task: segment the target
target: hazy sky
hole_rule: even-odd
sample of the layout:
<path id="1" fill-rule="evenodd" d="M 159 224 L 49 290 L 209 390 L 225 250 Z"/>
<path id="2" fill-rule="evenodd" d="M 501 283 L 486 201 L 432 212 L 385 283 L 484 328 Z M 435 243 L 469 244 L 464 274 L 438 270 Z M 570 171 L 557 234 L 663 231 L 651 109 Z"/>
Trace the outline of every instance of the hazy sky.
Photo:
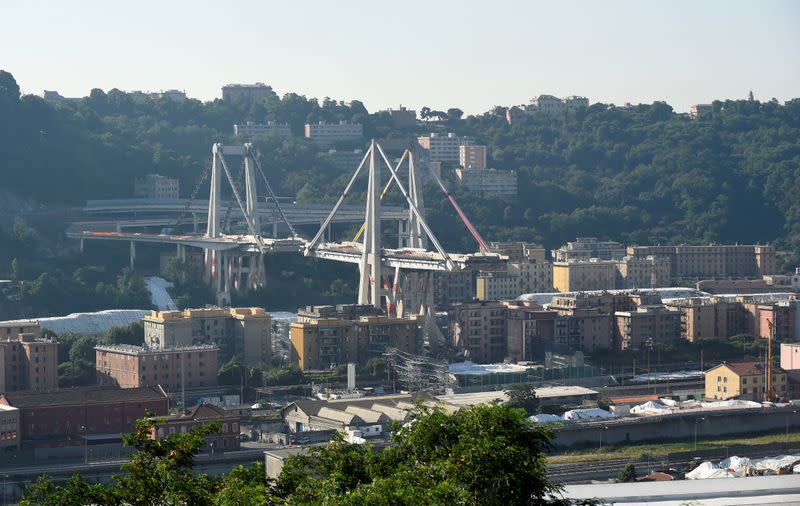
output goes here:
<path id="1" fill-rule="evenodd" d="M 775 97 L 782 101 L 800 96 L 800 1 L 565 1 L 539 2 L 519 0 L 271 1 L 76 0 L 72 1 L 0 0 L 0 68 L 12 72 L 26 94 L 56 89 L 64 96 L 86 96 L 91 88 L 137 90 L 184 89 L 189 96 L 207 100 L 220 96 L 222 84 L 266 82 L 280 94 L 292 91 L 312 97 L 363 101 L 370 111 L 401 104 L 416 108 L 426 105 L 435 108 L 459 107 L 469 113 L 483 112 L 493 106 L 520 104 L 539 94 L 582 95 L 596 101 L 620 104 L 667 100 L 677 111 L 717 98 L 744 98 L 751 89 L 759 100 Z"/>

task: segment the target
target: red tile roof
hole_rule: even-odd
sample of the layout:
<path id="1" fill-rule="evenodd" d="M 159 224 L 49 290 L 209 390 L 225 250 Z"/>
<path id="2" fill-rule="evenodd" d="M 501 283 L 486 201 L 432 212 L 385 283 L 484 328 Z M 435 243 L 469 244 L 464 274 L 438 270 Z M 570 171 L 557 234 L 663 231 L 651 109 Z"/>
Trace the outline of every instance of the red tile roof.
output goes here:
<path id="1" fill-rule="evenodd" d="M 724 363 L 719 366 L 725 366 L 735 373 L 740 376 L 753 376 L 765 374 L 765 364 L 760 361 L 753 361 L 749 362 Z M 773 373 L 784 373 L 785 371 L 781 368 L 777 366 L 772 366 Z"/>

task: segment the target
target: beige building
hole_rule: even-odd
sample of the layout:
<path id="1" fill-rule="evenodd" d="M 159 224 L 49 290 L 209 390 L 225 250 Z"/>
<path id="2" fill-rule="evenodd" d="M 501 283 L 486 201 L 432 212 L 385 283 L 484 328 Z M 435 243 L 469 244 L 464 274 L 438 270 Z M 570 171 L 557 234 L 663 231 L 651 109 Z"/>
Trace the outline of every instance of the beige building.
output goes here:
<path id="1" fill-rule="evenodd" d="M 505 305 L 499 302 L 482 302 L 463 304 L 455 307 L 449 312 L 452 343 L 456 349 L 465 351 L 468 359 L 476 363 L 491 363 L 502 362 L 506 358 L 508 350 L 507 335 L 507 309 Z"/>
<path id="2" fill-rule="evenodd" d="M 218 358 L 218 348 L 211 345 L 200 345 L 158 350 L 130 345 L 100 345 L 95 347 L 98 384 L 118 386 L 122 388 L 132 388 L 162 386 L 165 390 L 175 392 L 183 388 L 209 387 L 217 385 Z"/>
<path id="3" fill-rule="evenodd" d="M 515 197 L 517 194 L 517 175 L 515 171 L 510 171 L 491 169 L 479 169 L 457 168 L 455 171 L 456 178 L 459 184 L 471 192 L 481 195 L 490 195 L 504 197 Z"/>
<path id="4" fill-rule="evenodd" d="M 552 265 L 548 262 L 529 261 L 527 262 L 506 262 L 504 270 L 490 271 L 480 271 L 476 278 L 476 298 L 483 301 L 515 298 L 526 293 L 536 293 L 553 291 Z"/>
<path id="5" fill-rule="evenodd" d="M 616 319 L 617 347 L 622 350 L 631 349 L 638 349 L 651 343 L 674 342 L 680 340 L 680 314 L 669 310 L 662 306 L 640 306 L 634 311 L 619 311 L 614 314 Z"/>
<path id="6" fill-rule="evenodd" d="M 236 356 L 243 364 L 255 366 L 270 362 L 271 356 L 271 318 L 264 308 L 188 309 L 182 311 L 152 311 L 150 315 L 143 318 L 145 343 L 148 348 L 158 350 L 202 344 L 213 344 L 219 348 L 219 362 L 223 363 Z"/>
<path id="7" fill-rule="evenodd" d="M 459 163 L 461 167 L 473 169 L 487 169 L 487 164 L 486 160 L 487 158 L 486 153 L 487 149 L 485 145 L 461 145 L 459 148 Z"/>
<path id="8" fill-rule="evenodd" d="M 0 393 L 20 390 L 43 391 L 50 391 L 58 389 L 58 344 L 55 340 L 41 337 L 41 332 L 37 324 L 3 324 L 0 328 Z"/>
<path id="9" fill-rule="evenodd" d="M 418 322 L 414 320 L 387 317 L 371 306 L 340 305 L 338 306 L 310 306 L 298 312 L 298 321 L 291 324 L 290 330 L 291 350 L 291 359 L 302 371 L 327 369 L 338 365 L 352 362 L 362 364 L 366 363 L 368 359 L 381 356 L 389 347 L 398 349 L 407 353 L 416 353 L 418 349 Z"/>
<path id="10" fill-rule="evenodd" d="M 514 262 L 518 262 L 532 260 L 541 262 L 545 262 L 545 248 L 539 244 L 520 242 L 491 242 L 489 246 L 489 251 L 503 255 L 508 257 L 509 261 Z"/>
<path id="11" fill-rule="evenodd" d="M 704 246 L 628 246 L 627 251 L 628 255 L 644 259 L 648 256 L 665 257 L 670 259 L 672 278 L 698 278 L 759 277 L 774 273 L 775 265 L 775 247 L 770 245 L 723 245 L 711 244 Z"/>
<path id="12" fill-rule="evenodd" d="M 671 273 L 670 269 L 671 265 L 669 259 L 665 257 L 660 257 L 650 256 L 643 258 L 638 258 L 630 256 L 626 256 L 616 261 L 617 273 L 617 288 L 623 289 L 630 288 L 649 288 L 666 287 L 670 286 Z"/>
<path id="13" fill-rule="evenodd" d="M 616 287 L 616 262 L 609 260 L 589 259 L 591 260 L 581 260 L 559 261 L 553 262 L 553 285 L 556 291 L 562 292 L 596 290 L 610 290 Z"/>
<path id="14" fill-rule="evenodd" d="M 666 304 L 667 308 L 680 313 L 681 329 L 681 338 L 692 341 L 699 338 L 711 338 L 724 339 L 743 332 L 742 324 L 743 316 L 743 306 L 738 302 L 712 298 L 713 299 L 687 299 L 674 301 Z"/>
<path id="15" fill-rule="evenodd" d="M 612 260 L 623 259 L 626 255 L 626 247 L 617 241 L 601 241 L 594 237 L 579 237 L 574 241 L 568 242 L 557 250 L 552 250 L 551 254 L 554 261 L 564 262 L 572 260 L 588 260 L 592 258 L 596 258 L 602 260 Z"/>
<path id="16" fill-rule="evenodd" d="M 765 365 L 761 362 L 741 362 L 739 363 L 723 363 L 705 372 L 705 397 L 709 399 L 719 399 L 723 400 L 735 398 L 754 401 L 764 401 L 767 384 Z M 773 391 L 778 397 L 785 399 L 789 391 L 786 371 L 779 367 L 773 367 L 772 375 Z"/>
<path id="17" fill-rule="evenodd" d="M 463 137 L 457 136 L 453 133 L 449 133 L 444 136 L 436 133 L 432 133 L 427 136 L 419 136 L 417 139 L 418 144 L 427 151 L 430 162 L 459 162 L 460 158 L 460 147 L 463 145 L 469 145 L 473 144 L 473 139 L 468 137 Z"/>
<path id="18" fill-rule="evenodd" d="M 305 137 L 315 144 L 322 146 L 328 146 L 342 142 L 354 142 L 362 140 L 363 136 L 363 126 L 359 123 L 351 123 L 344 121 L 331 124 L 323 122 L 305 124 Z"/>

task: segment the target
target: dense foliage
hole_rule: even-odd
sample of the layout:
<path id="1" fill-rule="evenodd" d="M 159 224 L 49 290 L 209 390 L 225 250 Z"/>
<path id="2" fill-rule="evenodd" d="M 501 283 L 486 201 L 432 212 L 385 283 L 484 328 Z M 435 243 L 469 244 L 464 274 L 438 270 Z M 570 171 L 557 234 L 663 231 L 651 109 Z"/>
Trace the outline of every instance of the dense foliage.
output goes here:
<path id="1" fill-rule="evenodd" d="M 232 142 L 232 125 L 247 120 L 288 122 L 295 136 L 284 140 L 273 135 L 253 139 L 263 155 L 262 164 L 278 194 L 312 202 L 334 202 L 350 175 L 336 171 L 327 152 L 302 139 L 302 127 L 306 121 L 357 121 L 364 124 L 366 138 L 404 137 L 411 144 L 415 135 L 434 130 L 467 135 L 488 146 L 490 166 L 518 171 L 518 199 L 475 198 L 449 183 L 467 213 L 487 240 L 534 240 L 553 248 L 579 235 L 593 235 L 629 243 L 777 242 L 780 250 L 779 267 L 784 270 L 800 264 L 800 98 L 787 102 L 747 100 L 714 101 L 712 111 L 696 120 L 677 114 L 664 102 L 622 107 L 599 103 L 558 114 L 529 114 L 508 125 L 501 106 L 482 115 L 464 117 L 457 108 L 436 112 L 424 107 L 427 125 L 402 129 L 392 128 L 387 113 L 369 113 L 362 103 L 311 99 L 291 93 L 253 104 L 161 99 L 136 104 L 124 91 L 94 89 L 88 97 L 52 106 L 35 96 L 21 96 L 12 74 L 0 71 L 0 151 L 5 154 L 0 176 L 10 191 L 48 204 L 130 196 L 134 177 L 151 171 L 181 178 L 184 196 L 188 196 L 209 157 L 211 142 Z M 447 201 L 429 184 L 426 189 L 426 209 L 434 229 L 448 248 L 474 251 L 475 244 L 458 222 Z M 345 297 L 354 291 L 344 275 L 323 282 L 312 281 L 309 293 Z M 304 289 L 305 274 L 286 283 Z M 365 189 L 357 185 L 352 194 L 353 204 Z M 338 230 L 341 238 L 351 238 L 353 230 Z M 387 202 L 398 197 L 390 191 Z M 1 266 L 14 258 L 0 259 Z"/>
<path id="2" fill-rule="evenodd" d="M 115 327 L 111 329 L 103 336 L 82 335 L 65 332 L 55 336 L 58 342 L 58 371 L 59 387 L 64 388 L 79 386 L 87 386 L 96 384 L 96 357 L 95 346 L 99 344 L 108 345 L 121 344 L 142 345 L 144 341 L 144 331 L 142 322 L 137 322 L 125 327 Z M 51 335 L 50 331 L 45 331 L 46 334 Z"/>
<path id="3" fill-rule="evenodd" d="M 351 445 L 338 440 L 289 458 L 276 482 L 268 480 L 261 465 L 236 468 L 222 478 L 192 473 L 193 458 L 202 448 L 204 435 L 219 428 L 208 426 L 156 441 L 149 439 L 156 422 L 148 419 L 137 422 L 137 432 L 125 437 L 125 442 L 137 449 L 111 485 L 92 485 L 76 476 L 64 486 L 56 486 L 45 476 L 27 490 L 22 505 L 54 504 L 71 505 L 103 504 L 284 505 L 304 504 L 347 505 L 406 505 L 419 504 L 442 505 L 495 505 L 570 504 L 559 497 L 560 487 L 547 481 L 545 451 L 551 438 L 549 429 L 529 425 L 522 410 L 497 405 L 463 409 L 454 414 L 446 414 L 442 410 L 419 408 L 415 421 L 394 431 L 392 445 L 382 449 L 367 445 Z"/>

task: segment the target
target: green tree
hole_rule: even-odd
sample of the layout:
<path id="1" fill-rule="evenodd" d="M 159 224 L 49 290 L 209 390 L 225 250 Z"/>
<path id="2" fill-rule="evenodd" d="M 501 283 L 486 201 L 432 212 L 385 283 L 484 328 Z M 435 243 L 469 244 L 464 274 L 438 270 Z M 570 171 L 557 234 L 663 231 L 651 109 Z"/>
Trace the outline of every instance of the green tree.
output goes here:
<path id="1" fill-rule="evenodd" d="M 204 446 L 204 436 L 219 431 L 219 423 L 209 423 L 182 434 L 175 434 L 163 439 L 153 439 L 152 434 L 158 427 L 158 421 L 151 418 L 136 421 L 136 432 L 123 436 L 123 444 L 136 449 L 121 469 L 122 473 L 114 476 L 112 485 L 89 484 L 78 475 L 73 476 L 63 487 L 54 485 L 47 475 L 40 477 L 35 484 L 27 488 L 20 504 L 27 506 L 47 504 L 76 505 L 104 504 L 109 505 L 177 505 L 182 504 L 211 505 L 215 492 L 212 479 L 206 475 L 193 473 L 194 458 Z M 242 476 L 242 472 L 235 472 L 234 476 Z"/>
<path id="2" fill-rule="evenodd" d="M 619 472 L 616 481 L 619 483 L 631 482 L 635 481 L 636 477 L 636 473 L 634 465 L 628 462 Z"/>
<path id="3" fill-rule="evenodd" d="M 530 426 L 523 411 L 500 405 L 463 409 L 450 416 L 438 408 L 417 407 L 415 422 L 394 432 L 392 446 L 378 452 L 368 445 L 349 445 L 336 441 L 326 446 L 311 449 L 307 454 L 290 458 L 276 484 L 276 493 L 289 503 L 320 504 L 467 504 L 480 505 L 549 503 L 560 488 L 547 480 L 544 450 L 548 448 L 552 434 L 547 428 Z"/>
<path id="4" fill-rule="evenodd" d="M 142 322 L 135 322 L 125 327 L 114 327 L 110 329 L 102 339 L 102 343 L 107 345 L 122 344 L 128 344 L 141 346 L 144 342 L 144 330 Z"/>
<path id="5" fill-rule="evenodd" d="M 97 344 L 97 340 L 91 336 L 82 336 L 75 340 L 70 348 L 69 353 L 69 359 L 73 362 L 77 362 L 82 361 L 94 363 L 95 361 L 95 352 L 94 348 Z"/>
<path id="6" fill-rule="evenodd" d="M 538 414 L 540 402 L 532 385 L 521 383 L 512 385 L 507 392 L 508 398 L 507 405 L 511 407 L 524 409 L 528 415 Z"/>

